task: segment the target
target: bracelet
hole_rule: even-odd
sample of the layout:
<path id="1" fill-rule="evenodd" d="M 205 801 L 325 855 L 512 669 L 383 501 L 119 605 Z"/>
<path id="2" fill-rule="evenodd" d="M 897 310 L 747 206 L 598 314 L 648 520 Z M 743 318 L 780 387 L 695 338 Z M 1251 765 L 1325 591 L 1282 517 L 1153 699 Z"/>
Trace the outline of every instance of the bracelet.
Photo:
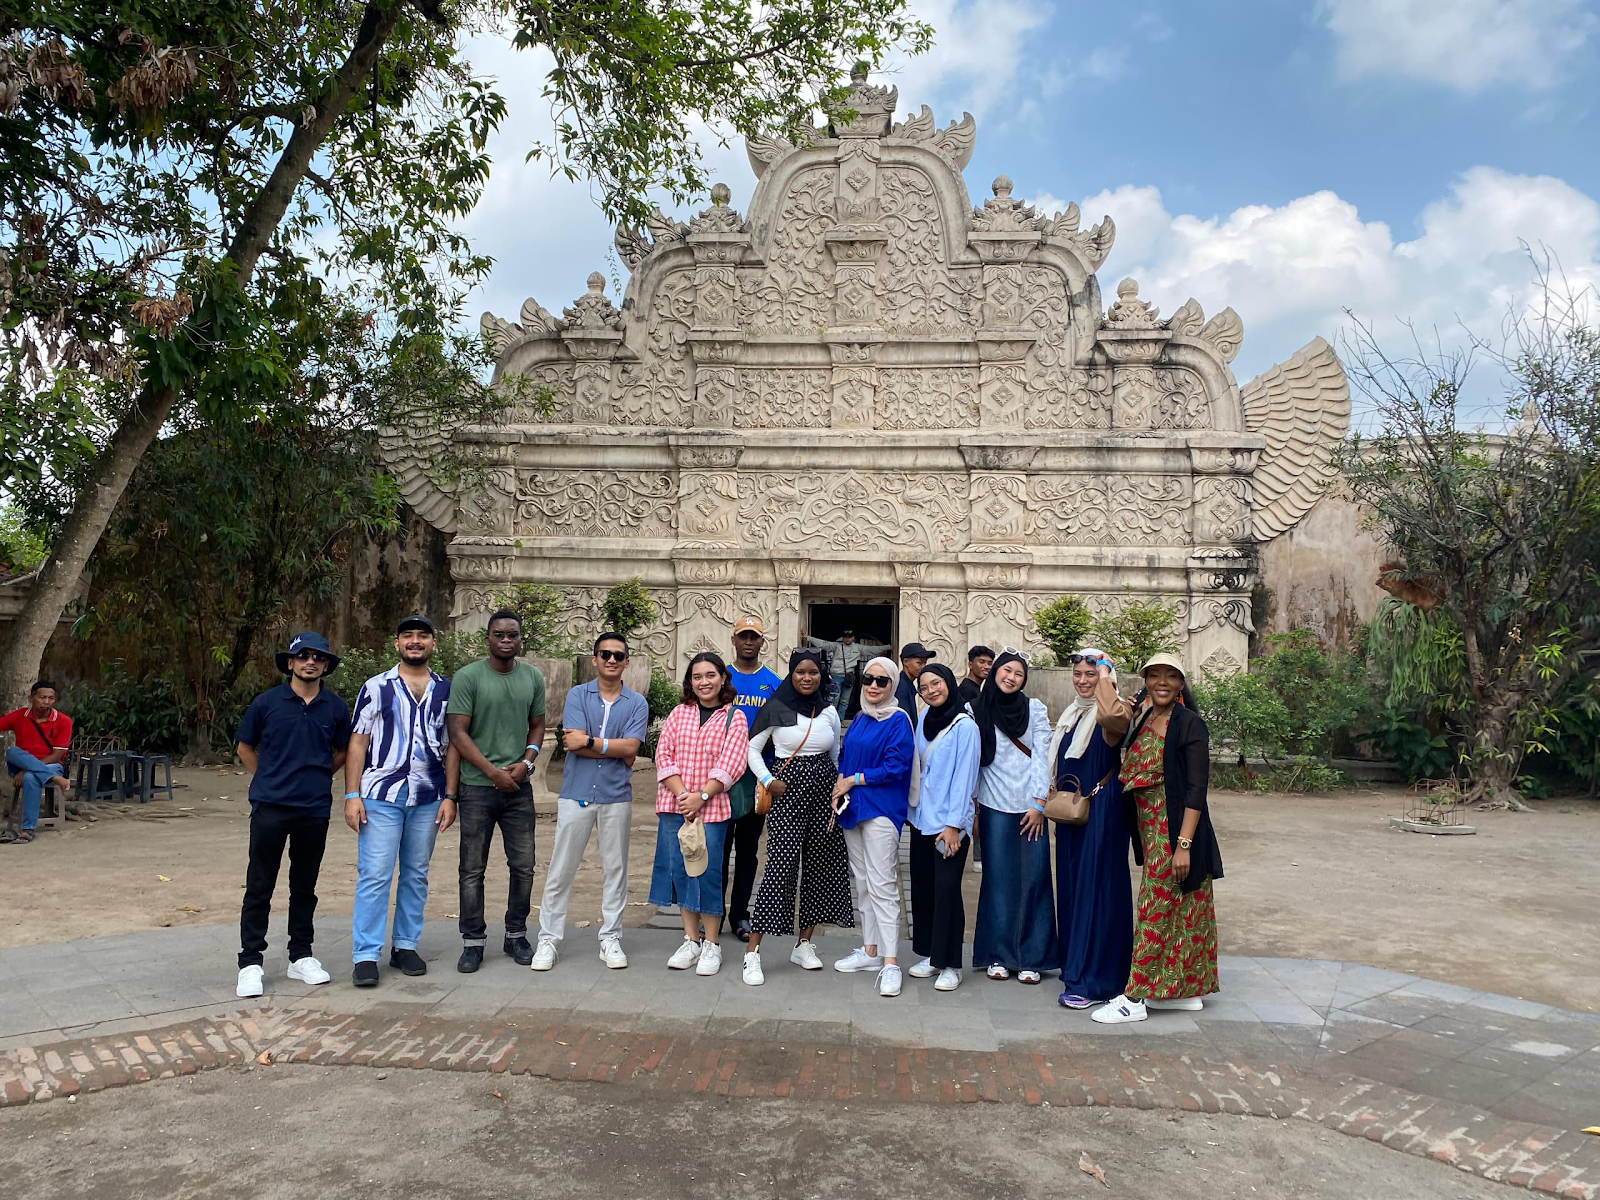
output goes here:
<path id="1" fill-rule="evenodd" d="M 763 786 L 770 786 L 776 777 L 773 774 L 769 773 L 760 781 Z"/>
<path id="2" fill-rule="evenodd" d="M 458 802 L 460 799 L 460 793 L 450 793 L 446 792 L 442 798 L 445 800 L 453 802 Z"/>
<path id="3" fill-rule="evenodd" d="M 346 793 L 344 799 L 348 800 L 354 798 L 360 798 L 362 793 L 356 792 Z"/>
<path id="4" fill-rule="evenodd" d="M 602 757 L 607 754 L 609 745 L 609 738 L 603 738 L 602 740 L 601 753 Z"/>
<path id="5" fill-rule="evenodd" d="M 855 776 L 855 781 L 857 786 L 864 786 L 865 781 L 864 778 L 864 772 L 858 771 Z"/>
<path id="6" fill-rule="evenodd" d="M 524 748 L 532 753 L 531 757 L 536 757 L 541 751 L 542 747 L 538 745 L 530 744 Z"/>
<path id="7" fill-rule="evenodd" d="M 1047 810 L 1035 800 L 1030 802 L 1034 810 L 1040 813 L 1044 813 Z"/>

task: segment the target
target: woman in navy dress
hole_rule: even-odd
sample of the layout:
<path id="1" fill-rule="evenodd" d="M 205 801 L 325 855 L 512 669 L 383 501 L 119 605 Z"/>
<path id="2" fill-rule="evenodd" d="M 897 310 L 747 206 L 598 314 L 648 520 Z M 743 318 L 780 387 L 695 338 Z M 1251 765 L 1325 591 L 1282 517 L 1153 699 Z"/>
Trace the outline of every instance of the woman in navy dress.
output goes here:
<path id="1" fill-rule="evenodd" d="M 1113 666 L 1101 651 L 1086 647 L 1069 658 L 1076 695 L 1057 721 L 1051 752 L 1057 789 L 1074 786 L 1087 794 L 1105 781 L 1090 801 L 1088 822 L 1083 825 L 1056 824 L 1056 871 L 1062 990 L 1058 1002 L 1067 1008 L 1086 1009 L 1120 993 L 1127 979 L 1132 956 L 1133 910 L 1128 858 L 1129 832 L 1117 772 L 1120 761 L 1120 743 L 1129 725 L 1132 711 L 1117 693 Z"/>

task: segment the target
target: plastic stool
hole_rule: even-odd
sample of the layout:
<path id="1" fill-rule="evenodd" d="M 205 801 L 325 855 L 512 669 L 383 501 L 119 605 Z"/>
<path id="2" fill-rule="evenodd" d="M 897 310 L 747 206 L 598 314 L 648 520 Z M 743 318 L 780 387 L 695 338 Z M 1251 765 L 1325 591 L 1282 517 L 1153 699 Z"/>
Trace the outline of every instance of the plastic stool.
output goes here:
<path id="1" fill-rule="evenodd" d="M 59 830 L 64 828 L 66 821 L 66 809 L 67 803 L 63 788 L 57 783 L 45 785 L 42 791 L 40 813 L 37 822 L 37 828 L 53 828 Z M 53 810 L 54 816 L 47 816 L 44 810 L 48 807 Z"/>
<path id="2" fill-rule="evenodd" d="M 136 791 L 141 804 L 149 802 L 154 792 L 164 792 L 167 799 L 174 799 L 170 756 L 163 754 L 129 755 L 124 776 L 125 784 L 130 795 Z M 154 777 L 157 766 L 161 768 L 163 777 L 162 782 L 155 782 Z"/>
<path id="3" fill-rule="evenodd" d="M 80 800 L 93 802 L 105 799 L 116 801 L 123 797 L 123 781 L 128 755 L 126 751 L 108 751 L 78 759 L 77 782 L 76 790 Z M 110 778 L 109 784 L 101 784 L 102 777 L 109 772 Z"/>

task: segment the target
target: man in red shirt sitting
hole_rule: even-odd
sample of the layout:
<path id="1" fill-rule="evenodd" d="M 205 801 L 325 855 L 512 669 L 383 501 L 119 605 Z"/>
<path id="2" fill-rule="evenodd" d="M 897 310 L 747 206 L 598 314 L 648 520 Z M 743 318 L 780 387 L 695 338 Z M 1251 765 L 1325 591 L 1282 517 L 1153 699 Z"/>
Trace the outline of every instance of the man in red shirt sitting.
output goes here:
<path id="1" fill-rule="evenodd" d="M 43 788 L 55 782 L 66 795 L 70 789 L 64 766 L 72 735 L 72 721 L 67 715 L 56 710 L 56 687 L 50 680 L 40 680 L 30 689 L 30 705 L 0 716 L 0 731 L 13 733 L 15 745 L 7 749 L 5 759 L 8 772 L 13 775 L 13 783 L 23 791 L 22 831 L 13 839 L 20 844 L 34 841 Z"/>

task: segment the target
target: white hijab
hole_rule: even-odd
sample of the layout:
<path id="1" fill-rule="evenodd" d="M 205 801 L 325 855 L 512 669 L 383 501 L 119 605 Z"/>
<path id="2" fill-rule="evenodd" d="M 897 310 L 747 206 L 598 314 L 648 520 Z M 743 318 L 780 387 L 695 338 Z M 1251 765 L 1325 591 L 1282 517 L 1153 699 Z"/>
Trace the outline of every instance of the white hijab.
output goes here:
<path id="1" fill-rule="evenodd" d="M 861 689 L 861 713 L 877 720 L 884 720 L 899 712 L 903 712 L 896 699 L 892 685 L 884 701 L 878 704 L 871 703 L 866 696 L 866 688 L 863 682 Z M 885 657 L 875 657 L 862 668 L 862 677 L 874 671 L 894 681 L 900 668 L 891 660 Z"/>
<path id="2" fill-rule="evenodd" d="M 1051 746 L 1050 761 L 1052 772 L 1061 760 L 1060 749 L 1063 742 L 1070 736 L 1066 757 L 1070 759 L 1080 758 L 1088 749 L 1091 737 L 1098 727 L 1095 717 L 1096 701 L 1095 696 L 1084 697 L 1074 689 L 1071 699 L 1056 722 Z M 1091 647 L 1085 647 L 1076 652 L 1085 655 L 1094 655 L 1097 659 L 1106 657 L 1103 652 Z M 1114 667 L 1110 678 L 1115 686 L 1116 679 Z"/>

